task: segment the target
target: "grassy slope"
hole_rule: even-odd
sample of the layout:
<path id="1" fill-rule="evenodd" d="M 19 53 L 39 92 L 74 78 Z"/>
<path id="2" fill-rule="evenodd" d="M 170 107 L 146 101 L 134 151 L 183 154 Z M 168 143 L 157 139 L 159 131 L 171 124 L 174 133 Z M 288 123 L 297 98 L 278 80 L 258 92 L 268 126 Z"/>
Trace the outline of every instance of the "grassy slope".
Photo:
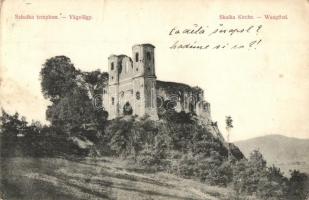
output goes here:
<path id="1" fill-rule="evenodd" d="M 1 182 L 0 189 L 2 198 L 12 200 L 16 199 L 35 200 L 49 200 L 53 199 L 62 200 L 102 199 L 147 200 L 157 199 L 162 200 L 172 199 L 195 200 L 214 200 L 227 199 L 231 191 L 227 189 L 209 186 L 193 180 L 184 179 L 165 173 L 143 173 L 134 168 L 123 161 L 115 159 L 109 158 L 74 160 L 70 160 L 59 158 L 10 158 L 1 162 Z"/>

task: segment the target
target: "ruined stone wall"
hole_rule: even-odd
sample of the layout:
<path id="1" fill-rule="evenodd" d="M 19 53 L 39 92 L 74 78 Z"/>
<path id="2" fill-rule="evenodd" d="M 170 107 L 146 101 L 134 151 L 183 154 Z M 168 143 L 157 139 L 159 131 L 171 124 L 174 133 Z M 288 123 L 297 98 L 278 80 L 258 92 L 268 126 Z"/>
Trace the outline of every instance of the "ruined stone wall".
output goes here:
<path id="1" fill-rule="evenodd" d="M 159 101 L 159 106 L 163 106 L 162 102 L 167 101 L 172 101 L 176 103 L 175 108 L 177 112 L 183 111 L 188 113 L 189 112 L 195 113 L 198 116 L 202 117 L 207 121 L 211 121 L 210 110 L 210 104 L 204 100 L 204 91 L 197 87 L 191 87 L 188 85 L 181 83 L 158 81 L 157 82 L 156 87 L 157 93 L 157 97 Z"/>

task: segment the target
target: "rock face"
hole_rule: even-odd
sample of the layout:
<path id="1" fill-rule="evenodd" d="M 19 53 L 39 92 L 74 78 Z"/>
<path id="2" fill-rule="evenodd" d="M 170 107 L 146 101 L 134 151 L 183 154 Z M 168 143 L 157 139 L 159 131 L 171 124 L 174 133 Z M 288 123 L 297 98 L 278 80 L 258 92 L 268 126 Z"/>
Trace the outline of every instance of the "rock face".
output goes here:
<path id="1" fill-rule="evenodd" d="M 181 83 L 158 81 L 155 72 L 155 63 L 154 46 L 150 44 L 140 44 L 132 46 L 132 57 L 124 55 L 112 55 L 108 58 L 109 78 L 108 84 L 103 90 L 103 105 L 105 109 L 109 114 L 109 119 L 113 119 L 128 114 L 126 108 L 130 107 L 132 115 L 142 116 L 146 114 L 156 121 L 158 118 L 158 114 L 166 111 L 166 109 L 174 109 L 179 112 L 181 111 L 194 113 L 207 123 L 211 123 L 210 104 L 204 100 L 204 91 L 198 87 L 191 87 L 188 85 Z"/>

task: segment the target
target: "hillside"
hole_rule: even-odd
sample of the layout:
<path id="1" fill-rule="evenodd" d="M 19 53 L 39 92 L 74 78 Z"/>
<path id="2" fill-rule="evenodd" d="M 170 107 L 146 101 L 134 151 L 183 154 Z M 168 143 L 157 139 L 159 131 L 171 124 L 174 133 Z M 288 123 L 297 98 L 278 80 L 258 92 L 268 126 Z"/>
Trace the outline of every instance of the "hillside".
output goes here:
<path id="1" fill-rule="evenodd" d="M 184 179 L 165 173 L 146 173 L 121 160 L 108 157 L 97 159 L 90 158 L 75 160 L 77 159 L 51 158 L 15 158 L 7 159 L 1 163 L 0 189 L 1 193 L 0 199 L 4 199 L 47 200 L 55 199 L 68 200 L 81 200 L 85 199 L 90 200 L 94 199 L 147 200 L 157 199 L 162 200 L 178 199 L 189 200 L 213 200 L 228 199 L 228 195 L 232 192 L 229 189 L 209 186 L 194 180 Z"/>
<path id="2" fill-rule="evenodd" d="M 291 169 L 298 169 L 304 172 L 309 173 L 309 139 L 301 139 L 288 137 L 280 135 L 268 135 L 266 136 L 259 137 L 241 141 L 235 142 L 235 146 L 236 144 L 244 154 L 247 157 L 253 149 L 258 149 L 262 153 L 269 164 L 274 164 L 278 166 L 287 173 Z"/>
<path id="3" fill-rule="evenodd" d="M 268 169 L 262 155 L 257 151 L 249 161 L 242 159 L 243 155 L 237 146 L 230 145 L 230 150 L 235 159 L 228 159 L 229 152 L 226 144 L 213 129 L 212 125 L 199 124 L 195 118 L 185 113 L 175 113 L 171 112 L 159 121 L 153 121 L 147 117 L 143 118 L 138 118 L 130 116 L 109 121 L 105 125 L 104 133 L 98 134 L 92 129 L 76 132 L 68 137 L 64 132 L 53 127 L 45 127 L 41 128 L 34 125 L 27 126 L 24 122 L 19 120 L 18 115 L 11 116 L 6 114 L 1 119 L 3 123 L 1 134 L 2 147 L 0 165 L 0 199 L 23 199 L 28 200 L 45 199 L 49 200 L 56 199 L 74 200 L 93 199 L 120 199 L 148 200 L 157 199 L 226 200 L 238 199 L 250 195 L 254 200 L 275 197 L 272 199 L 302 199 L 306 193 L 306 175 L 298 172 L 293 173 L 290 179 L 284 178 L 281 173 L 277 173 L 277 168 Z M 21 130 L 24 137 L 17 137 Z M 297 185 L 297 193 L 294 192 Z"/>

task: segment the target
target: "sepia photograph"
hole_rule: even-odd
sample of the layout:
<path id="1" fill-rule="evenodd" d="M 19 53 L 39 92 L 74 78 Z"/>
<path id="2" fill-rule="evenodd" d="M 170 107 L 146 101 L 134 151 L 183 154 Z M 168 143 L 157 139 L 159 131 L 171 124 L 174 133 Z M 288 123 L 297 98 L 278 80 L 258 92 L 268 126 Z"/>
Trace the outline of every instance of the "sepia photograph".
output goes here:
<path id="1" fill-rule="evenodd" d="M 309 0 L 303 0 L 198 0 L 192 1 L 178 0 L 0 0 L 0 200 L 99 200 L 103 199 L 124 200 L 309 200 Z"/>

